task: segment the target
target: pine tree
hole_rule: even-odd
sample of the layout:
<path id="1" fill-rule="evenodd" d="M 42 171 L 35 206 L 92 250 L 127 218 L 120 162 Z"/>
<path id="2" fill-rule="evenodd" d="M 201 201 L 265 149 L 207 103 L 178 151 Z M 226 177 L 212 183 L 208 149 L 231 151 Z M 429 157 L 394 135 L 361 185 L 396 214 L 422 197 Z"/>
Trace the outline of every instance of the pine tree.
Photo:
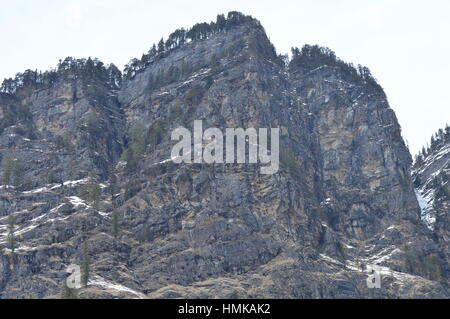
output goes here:
<path id="1" fill-rule="evenodd" d="M 99 210 L 100 203 L 102 191 L 100 185 L 94 181 L 96 178 L 95 173 L 91 172 L 90 174 L 89 172 L 89 178 L 91 181 L 91 183 L 87 185 L 83 188 L 82 189 L 80 193 L 80 197 L 81 197 L 89 202 L 95 210 Z"/>
<path id="2" fill-rule="evenodd" d="M 23 186 L 24 182 L 24 168 L 21 161 L 19 160 L 15 160 L 14 163 L 12 171 L 12 183 L 14 187 L 19 188 Z"/>
<path id="3" fill-rule="evenodd" d="M 165 43 L 163 38 L 159 41 L 157 51 L 158 53 L 162 53 L 165 49 Z"/>
<path id="4" fill-rule="evenodd" d="M 99 184 L 91 184 L 89 190 L 89 196 L 92 203 L 94 209 L 99 210 L 101 194 L 101 186 L 100 188 Z"/>
<path id="5" fill-rule="evenodd" d="M 150 57 L 154 57 L 156 55 L 157 51 L 156 45 L 154 43 L 151 49 L 150 49 L 148 53 L 149 53 Z"/>
<path id="6" fill-rule="evenodd" d="M 434 151 L 436 147 L 436 140 L 434 135 L 432 135 L 431 140 L 430 146 L 432 151 Z"/>
<path id="7" fill-rule="evenodd" d="M 214 84 L 214 80 L 212 76 L 210 74 L 206 79 L 206 83 L 205 88 L 208 89 Z"/>
<path id="8" fill-rule="evenodd" d="M 86 239 L 83 244 L 82 253 L 82 261 L 81 270 L 82 274 L 81 281 L 84 286 L 87 287 L 89 281 L 90 273 L 90 264 L 89 251 L 88 242 Z"/>
<path id="9" fill-rule="evenodd" d="M 444 131 L 441 127 L 438 131 L 438 133 L 437 133 L 439 141 L 442 141 L 444 138 Z"/>
<path id="10" fill-rule="evenodd" d="M 222 14 L 220 15 L 218 15 L 216 21 L 216 25 L 218 30 L 221 31 L 225 29 L 226 25 L 226 19 L 224 15 Z"/>
<path id="11" fill-rule="evenodd" d="M 15 218 L 13 215 L 9 215 L 8 219 L 7 220 L 7 227 L 8 231 L 7 240 L 7 247 L 14 253 L 16 248 L 18 248 L 18 244 L 15 238 L 14 231 L 15 233 Z"/>
<path id="12" fill-rule="evenodd" d="M 21 161 L 19 160 L 15 160 L 8 158 L 4 160 L 3 165 L 3 174 L 2 181 L 4 185 L 12 185 L 17 188 L 20 188 L 24 183 L 24 168 Z"/>
<path id="13" fill-rule="evenodd" d="M 3 175 L 2 180 L 4 185 L 10 185 L 11 183 L 11 176 L 14 166 L 14 162 L 12 159 L 8 158 L 6 158 L 3 162 Z"/>
<path id="14" fill-rule="evenodd" d="M 174 42 L 170 37 L 165 43 L 165 48 L 166 46 L 167 50 L 169 50 L 173 47 L 175 43 Z"/>
<path id="15" fill-rule="evenodd" d="M 421 156 L 420 154 L 416 156 L 415 162 L 415 166 L 419 166 L 423 164 L 423 159 L 422 154 Z"/>

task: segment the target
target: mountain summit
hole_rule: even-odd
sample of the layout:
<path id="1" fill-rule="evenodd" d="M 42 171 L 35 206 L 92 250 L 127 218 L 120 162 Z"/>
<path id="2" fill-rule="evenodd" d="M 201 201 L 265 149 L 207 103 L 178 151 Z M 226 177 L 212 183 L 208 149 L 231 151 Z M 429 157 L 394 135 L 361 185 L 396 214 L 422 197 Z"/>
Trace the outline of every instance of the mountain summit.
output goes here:
<path id="1" fill-rule="evenodd" d="M 227 17 L 219 15 L 216 22 L 198 24 L 188 30 L 180 29 L 155 45 L 140 59 L 133 59 L 122 73 L 113 65 L 105 65 L 99 60 L 67 58 L 59 63 L 57 69 L 43 73 L 28 70 L 3 83 L 0 95 L 0 148 L 2 185 L 0 191 L 0 298 L 54 298 L 76 296 L 86 298 L 336 298 L 448 297 L 449 258 L 442 249 L 448 239 L 448 227 L 428 228 L 414 186 L 422 190 L 431 173 L 425 168 L 416 170 L 416 186 L 411 179 L 411 156 L 402 138 L 400 127 L 383 91 L 368 69 L 343 62 L 329 49 L 313 46 L 295 47 L 291 61 L 277 54 L 257 19 L 232 11 Z M 171 132 L 180 126 L 192 130 L 195 120 L 203 120 L 203 128 L 280 128 L 280 170 L 274 175 L 262 175 L 258 164 L 174 164 L 171 160 Z M 74 290 L 66 286 L 67 267 L 79 264 L 84 286 Z M 374 271 L 380 278 L 379 288 L 372 288 L 367 281 Z M 448 205 L 439 214 L 448 215 Z"/>

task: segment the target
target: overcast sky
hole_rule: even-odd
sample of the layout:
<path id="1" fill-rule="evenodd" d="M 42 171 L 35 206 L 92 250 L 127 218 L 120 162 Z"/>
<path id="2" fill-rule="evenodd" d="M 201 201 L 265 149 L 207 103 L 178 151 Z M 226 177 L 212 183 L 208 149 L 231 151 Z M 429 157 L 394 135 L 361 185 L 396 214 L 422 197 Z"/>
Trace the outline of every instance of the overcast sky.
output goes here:
<path id="1" fill-rule="evenodd" d="M 444 0 L 416 1 L 398 0 L 295 0 L 291 1 L 259 0 L 184 1 L 180 0 L 153 1 L 140 0 L 0 0 L 0 30 L 1 34 L 0 63 L 0 78 L 13 77 L 15 73 L 30 69 L 45 70 L 55 66 L 58 60 L 67 56 L 82 57 L 97 57 L 106 63 L 112 62 L 121 67 L 134 57 L 139 57 L 150 48 L 151 44 L 166 36 L 179 27 L 187 28 L 198 22 L 215 20 L 217 14 L 235 10 L 251 15 L 260 20 L 279 53 L 288 53 L 291 47 L 306 44 L 317 44 L 331 48 L 342 60 L 368 66 L 385 89 L 392 108 L 396 111 L 406 139 L 413 153 L 429 140 L 431 134 L 450 121 L 450 1 Z"/>

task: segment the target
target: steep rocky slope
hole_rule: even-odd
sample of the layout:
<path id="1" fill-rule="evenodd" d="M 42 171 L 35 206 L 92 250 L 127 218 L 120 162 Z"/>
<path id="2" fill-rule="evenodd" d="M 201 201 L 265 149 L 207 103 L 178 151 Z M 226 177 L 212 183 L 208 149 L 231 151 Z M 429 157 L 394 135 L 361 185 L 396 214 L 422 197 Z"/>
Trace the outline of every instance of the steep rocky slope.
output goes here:
<path id="1" fill-rule="evenodd" d="M 448 228 L 435 234 L 421 222 L 421 212 L 410 176 L 411 157 L 404 144 L 396 118 L 381 88 L 366 69 L 357 70 L 337 59 L 330 50 L 309 46 L 295 51 L 289 65 L 277 55 L 258 20 L 231 12 L 227 18 L 219 17 L 215 24 L 199 24 L 187 32 L 178 29 L 165 45 L 129 65 L 123 78 L 118 77 L 112 66 L 105 67 L 101 62 L 66 60 L 43 81 L 6 90 L 0 97 L 1 132 L 0 136 L 3 184 L 0 190 L 0 244 L 3 248 L 0 265 L 0 297 L 5 298 L 54 298 L 59 296 L 70 264 L 83 264 L 82 242 L 89 241 L 90 275 L 89 285 L 77 291 L 80 298 L 187 298 L 208 297 L 333 298 L 448 297 L 448 255 L 444 254 L 442 240 L 448 236 Z M 203 120 L 203 127 L 280 127 L 280 171 L 272 175 L 261 175 L 258 164 L 174 164 L 171 160 L 171 131 L 181 125 L 192 130 L 193 120 Z M 368 289 L 366 282 L 370 265 L 379 265 L 382 279 L 381 289 Z M 8 221 L 11 214 L 16 220 L 15 234 L 19 247 L 13 252 L 8 247 Z M 120 230 L 116 240 L 111 234 L 115 210 Z"/>
<path id="2" fill-rule="evenodd" d="M 440 244 L 442 257 L 448 260 L 450 255 L 449 246 L 449 234 L 450 226 L 449 222 L 450 200 L 450 130 L 447 125 L 445 131 L 441 129 L 434 139 L 433 137 L 430 148 L 427 151 L 424 147 L 422 154 L 417 157 L 413 167 L 413 178 L 416 189 L 416 194 L 422 211 L 421 218 L 424 224 L 433 232 L 435 240 Z M 448 267 L 445 271 L 448 271 Z"/>

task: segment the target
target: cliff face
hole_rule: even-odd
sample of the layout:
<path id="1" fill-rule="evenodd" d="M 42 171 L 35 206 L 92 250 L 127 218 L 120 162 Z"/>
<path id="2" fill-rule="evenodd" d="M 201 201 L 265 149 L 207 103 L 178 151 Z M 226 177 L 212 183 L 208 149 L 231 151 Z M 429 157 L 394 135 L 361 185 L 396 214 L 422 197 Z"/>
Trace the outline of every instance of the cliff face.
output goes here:
<path id="1" fill-rule="evenodd" d="M 450 225 L 449 221 L 450 201 L 449 173 L 450 167 L 450 131 L 448 126 L 445 131 L 441 130 L 440 135 L 436 141 L 432 145 L 430 150 L 424 156 L 420 156 L 413 166 L 413 178 L 416 189 L 416 193 L 421 209 L 421 218 L 424 223 L 434 235 L 434 239 L 439 245 L 442 257 L 447 260 L 450 256 L 449 245 L 449 237 Z M 446 264 L 445 272 L 448 272 L 448 264 Z"/>
<path id="2" fill-rule="evenodd" d="M 88 239 L 91 280 L 88 287 L 78 290 L 79 297 L 166 298 L 224 297 L 329 298 L 448 297 L 448 255 L 442 254 L 442 244 L 420 220 L 420 210 L 410 177 L 411 158 L 400 134 L 400 128 L 381 88 L 364 72 L 357 73 L 328 52 L 316 48 L 297 52 L 288 66 L 279 58 L 258 21 L 238 15 L 229 16 L 229 26 L 155 55 L 136 71 L 125 76 L 119 88 L 102 78 L 62 77 L 43 88 L 22 89 L 14 94 L 0 94 L 1 139 L 2 176 L 10 169 L 9 180 L 0 190 L 0 246 L 7 247 L 7 218 L 12 214 L 16 219 L 15 235 L 20 246 L 14 253 L 4 247 L 0 267 L 0 294 L 2 298 L 57 297 L 65 280 L 67 265 L 83 263 L 82 243 Z M 194 120 L 203 120 L 203 128 L 252 127 L 280 127 L 280 171 L 273 175 L 261 175 L 259 165 L 186 164 L 176 165 L 169 160 L 173 143 L 170 139 L 172 130 L 181 126 L 192 130 Z M 366 282 L 369 265 L 379 265 L 382 278 L 381 289 L 368 289 Z M 110 233 L 114 209 L 117 213 L 120 232 L 116 240 Z M 448 228 L 439 235 L 448 236 Z"/>
<path id="3" fill-rule="evenodd" d="M 389 105 L 381 88 L 362 79 L 351 78 L 343 65 L 321 65 L 313 69 L 308 64 L 308 51 L 295 58 L 291 63 L 292 81 L 295 89 L 311 112 L 310 116 L 319 137 L 320 153 L 322 160 L 322 171 L 324 182 L 324 191 L 329 199 L 327 206 L 328 219 L 332 226 L 352 237 L 362 239 L 370 237 L 391 225 L 394 220 L 408 219 L 417 220 L 417 206 L 409 179 L 410 155 L 403 141 L 395 114 Z"/>

